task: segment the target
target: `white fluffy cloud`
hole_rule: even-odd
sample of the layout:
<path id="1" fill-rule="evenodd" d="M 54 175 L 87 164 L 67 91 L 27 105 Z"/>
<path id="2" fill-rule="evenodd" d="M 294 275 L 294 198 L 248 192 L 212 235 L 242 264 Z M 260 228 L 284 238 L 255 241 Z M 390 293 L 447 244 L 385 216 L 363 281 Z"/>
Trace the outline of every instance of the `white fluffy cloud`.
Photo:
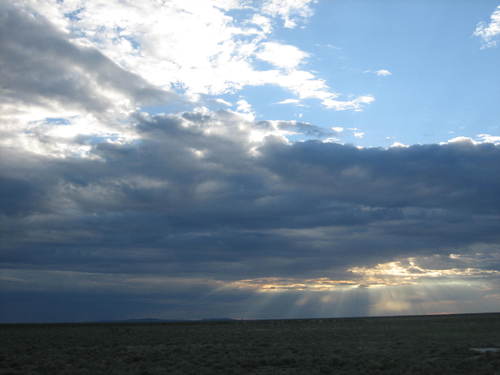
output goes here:
<path id="1" fill-rule="evenodd" d="M 497 45 L 497 39 L 500 34 L 500 4 L 492 14 L 491 14 L 489 23 L 481 22 L 478 24 L 474 32 L 474 35 L 480 37 L 483 42 L 483 48 L 493 47 Z"/>
<path id="2" fill-rule="evenodd" d="M 303 60 L 309 55 L 303 51 L 292 45 L 288 45 L 274 42 L 267 42 L 262 44 L 262 49 L 257 53 L 257 57 L 278 67 L 288 69 L 293 69 L 300 65 Z"/>

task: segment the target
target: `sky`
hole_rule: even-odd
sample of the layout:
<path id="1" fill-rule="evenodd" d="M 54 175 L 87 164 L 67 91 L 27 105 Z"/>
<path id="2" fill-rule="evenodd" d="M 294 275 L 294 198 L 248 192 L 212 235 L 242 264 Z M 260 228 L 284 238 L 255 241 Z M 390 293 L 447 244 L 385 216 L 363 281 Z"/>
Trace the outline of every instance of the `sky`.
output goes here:
<path id="1" fill-rule="evenodd" d="M 0 322 L 66 322 L 144 318 L 187 319 L 219 318 L 266 319 L 490 312 L 500 311 L 500 7 L 499 1 L 433 0 L 406 1 L 358 0 L 23 0 L 0 3 Z"/>

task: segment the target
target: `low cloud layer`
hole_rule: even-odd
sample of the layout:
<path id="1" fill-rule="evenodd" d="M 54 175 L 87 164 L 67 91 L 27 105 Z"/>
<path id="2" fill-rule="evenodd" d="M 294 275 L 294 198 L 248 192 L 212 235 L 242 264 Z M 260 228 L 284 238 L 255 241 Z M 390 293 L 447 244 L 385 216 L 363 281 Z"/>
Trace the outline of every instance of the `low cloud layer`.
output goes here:
<path id="1" fill-rule="evenodd" d="M 317 141 L 290 142 L 276 130 L 294 128 L 298 134 L 315 128 L 309 125 L 258 123 L 249 122 L 237 114 L 222 111 L 217 113 L 188 113 L 153 116 L 138 112 L 133 122 L 140 141 L 125 144 L 108 142 L 92 144 L 88 157 L 55 158 L 7 148 L 2 149 L 2 229 L 3 279 L 7 290 L 32 292 L 41 288 L 47 292 L 61 285 L 84 292 L 95 289 L 110 293 L 126 287 L 127 293 L 177 294 L 177 298 L 200 298 L 208 292 L 250 297 L 263 291 L 259 286 L 279 277 L 278 290 L 304 292 L 293 285 L 330 285 L 331 290 L 374 284 L 373 279 L 388 280 L 387 286 L 408 285 L 407 280 L 419 281 L 415 274 L 425 269 L 429 274 L 426 280 L 447 282 L 464 278 L 483 283 L 496 283 L 500 259 L 494 256 L 498 250 L 499 181 L 500 149 L 497 145 L 466 142 L 385 149 L 360 149 L 353 146 Z M 415 269 L 401 274 L 383 274 L 384 264 L 412 257 Z M 256 131 L 269 133 L 256 137 L 251 135 Z M 66 281 L 52 283 L 54 277 Z M 430 265 L 424 263 L 434 257 Z"/>

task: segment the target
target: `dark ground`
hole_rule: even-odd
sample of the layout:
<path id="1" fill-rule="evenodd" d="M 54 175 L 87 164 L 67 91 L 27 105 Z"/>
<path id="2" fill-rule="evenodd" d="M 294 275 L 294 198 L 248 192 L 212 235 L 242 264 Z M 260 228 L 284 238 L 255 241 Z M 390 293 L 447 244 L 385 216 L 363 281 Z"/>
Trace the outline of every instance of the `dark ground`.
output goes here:
<path id="1" fill-rule="evenodd" d="M 472 314 L 464 315 L 375 318 L 295 320 L 130 324 L 72 324 L 0 325 L 0 374 L 244 374 L 500 374 L 500 352 L 480 354 L 469 349 L 480 347 L 500 347 L 500 314 Z"/>

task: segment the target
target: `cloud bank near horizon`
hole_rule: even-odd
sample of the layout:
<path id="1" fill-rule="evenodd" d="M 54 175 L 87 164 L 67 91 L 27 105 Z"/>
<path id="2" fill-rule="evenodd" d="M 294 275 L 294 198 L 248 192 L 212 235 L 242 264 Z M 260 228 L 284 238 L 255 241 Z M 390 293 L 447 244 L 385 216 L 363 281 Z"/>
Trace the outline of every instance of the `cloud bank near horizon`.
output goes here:
<path id="1" fill-rule="evenodd" d="M 492 144 L 475 144 L 469 141 L 385 149 L 360 149 L 353 146 L 315 140 L 291 143 L 280 132 L 280 126 L 248 122 L 235 113 L 223 112 L 207 114 L 188 112 L 172 115 L 135 114 L 134 125 L 139 141 L 131 143 L 93 143 L 81 138 L 90 148 L 86 157 L 57 158 L 13 148 L 2 148 L 2 271 L 4 291 L 57 293 L 67 292 L 123 294 L 125 289 L 134 299 L 143 294 L 154 301 L 174 298 L 178 307 L 166 309 L 170 315 L 180 314 L 188 300 L 214 295 L 235 300 L 274 296 L 285 294 L 298 315 L 309 309 L 300 297 L 336 306 L 338 295 L 363 287 L 381 292 L 377 288 L 417 288 L 421 286 L 458 285 L 464 283 L 483 292 L 485 302 L 496 304 L 499 268 L 497 226 L 500 209 L 498 196 L 500 148 Z M 410 301 L 384 309 L 379 301 L 364 313 L 414 311 Z M 240 314 L 221 303 L 214 302 L 214 312 Z M 296 126 L 299 133 L 312 125 L 279 124 L 288 131 Z M 280 313 L 272 303 L 265 310 L 270 317 Z M 420 311 L 434 312 L 423 296 Z M 262 138 L 251 135 L 256 131 L 271 132 Z M 190 317 L 202 317 L 200 311 L 191 311 Z M 344 307 L 343 313 L 358 314 Z"/>

